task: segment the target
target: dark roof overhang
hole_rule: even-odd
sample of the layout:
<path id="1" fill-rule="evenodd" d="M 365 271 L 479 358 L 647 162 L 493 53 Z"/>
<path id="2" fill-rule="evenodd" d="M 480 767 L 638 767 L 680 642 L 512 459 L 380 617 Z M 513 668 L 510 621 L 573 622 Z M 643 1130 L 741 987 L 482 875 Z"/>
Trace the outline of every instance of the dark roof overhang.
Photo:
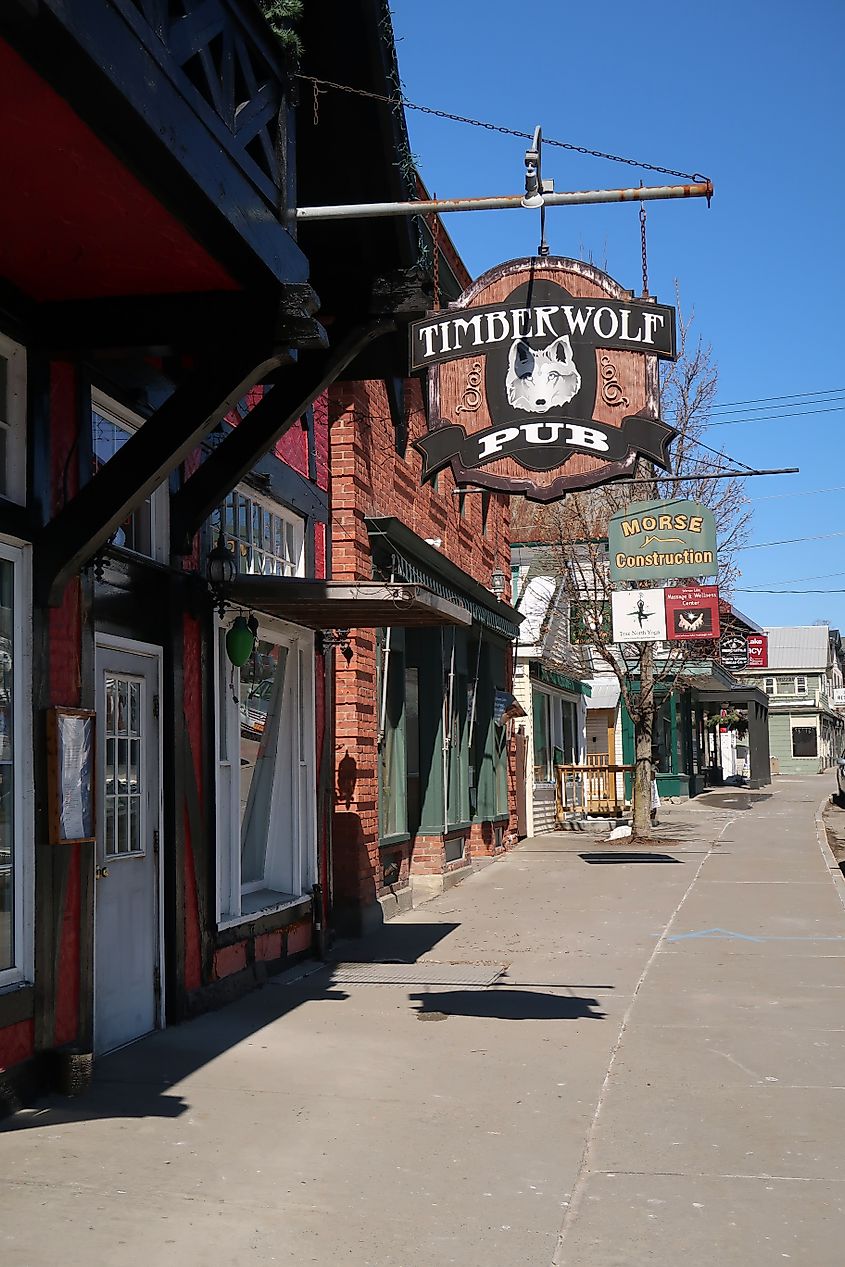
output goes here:
<path id="1" fill-rule="evenodd" d="M 365 521 L 373 550 L 374 565 L 385 574 L 392 573 L 397 579 L 425 586 L 443 598 L 466 609 L 476 623 L 506 639 L 517 640 L 523 616 L 515 608 L 499 600 L 482 584 L 418 536 L 396 517 L 367 517 Z"/>
<path id="2" fill-rule="evenodd" d="M 351 582 L 245 575 L 237 579 L 227 596 L 233 604 L 312 629 L 341 629 L 451 625 L 470 626 L 472 618 L 466 608 L 440 596 L 422 585 L 375 582 Z"/>

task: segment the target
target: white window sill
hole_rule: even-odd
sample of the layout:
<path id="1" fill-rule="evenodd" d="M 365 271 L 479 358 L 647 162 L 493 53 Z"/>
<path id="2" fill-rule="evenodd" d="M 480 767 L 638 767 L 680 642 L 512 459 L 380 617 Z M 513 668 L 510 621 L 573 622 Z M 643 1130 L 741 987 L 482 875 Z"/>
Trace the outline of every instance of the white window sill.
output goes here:
<path id="1" fill-rule="evenodd" d="M 25 988 L 32 988 L 34 983 L 26 977 L 22 970 L 13 968 L 0 972 L 0 996 Z"/>
<path id="2" fill-rule="evenodd" d="M 305 901 L 310 901 L 310 895 L 304 893 L 299 895 L 285 894 L 265 889 L 242 895 L 242 911 L 238 916 L 224 917 L 217 922 L 218 930 L 225 930 L 239 925 L 253 922 L 258 918 L 284 911 Z"/>

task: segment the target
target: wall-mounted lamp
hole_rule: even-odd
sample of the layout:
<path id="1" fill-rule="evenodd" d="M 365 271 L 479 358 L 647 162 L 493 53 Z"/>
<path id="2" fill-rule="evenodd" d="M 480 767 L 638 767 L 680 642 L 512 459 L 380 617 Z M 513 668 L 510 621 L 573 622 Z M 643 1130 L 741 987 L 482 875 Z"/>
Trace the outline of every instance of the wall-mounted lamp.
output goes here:
<path id="1" fill-rule="evenodd" d="M 349 628 L 345 629 L 328 629 L 317 631 L 317 649 L 322 655 L 333 648 L 339 649 L 348 666 L 354 654 L 350 644 Z"/>
<path id="2" fill-rule="evenodd" d="M 492 572 L 491 579 L 491 589 L 493 593 L 497 598 L 501 598 L 505 590 L 506 579 L 504 574 L 501 569 L 497 568 Z"/>
<path id="3" fill-rule="evenodd" d="M 236 563 L 235 556 L 227 545 L 221 529 L 216 544 L 206 558 L 206 577 L 213 594 L 219 614 L 222 618 L 225 611 L 227 602 L 227 594 L 236 574 Z"/>

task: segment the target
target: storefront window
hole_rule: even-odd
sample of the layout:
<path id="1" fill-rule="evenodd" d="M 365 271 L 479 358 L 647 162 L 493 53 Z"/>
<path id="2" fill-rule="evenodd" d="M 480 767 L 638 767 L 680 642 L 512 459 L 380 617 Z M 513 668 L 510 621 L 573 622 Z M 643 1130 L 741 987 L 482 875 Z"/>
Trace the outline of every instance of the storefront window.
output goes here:
<path id="1" fill-rule="evenodd" d="M 24 586 L 25 553 L 11 546 L 0 544 L 0 985 L 27 979 L 31 970 L 32 850 L 31 754 L 28 720 L 29 716 L 30 638 L 26 633 L 28 618 L 27 590 Z"/>
<path id="2" fill-rule="evenodd" d="M 655 772 L 667 774 L 672 772 L 672 727 L 671 700 L 668 696 L 661 704 L 656 718 L 652 741 L 652 756 Z"/>
<path id="3" fill-rule="evenodd" d="M 805 726 L 797 726 L 792 728 L 792 756 L 797 757 L 818 757 L 818 732 L 815 727 Z"/>
<path id="4" fill-rule="evenodd" d="M 24 348 L 0 334 L 0 494 L 9 499 L 23 504 L 26 500 L 26 354 Z"/>
<path id="5" fill-rule="evenodd" d="M 383 714 L 381 726 L 381 781 L 380 794 L 381 834 L 383 838 L 404 834 L 406 830 L 406 807 L 405 708 L 404 690 L 406 677 L 404 669 L 404 650 L 397 630 L 390 630 L 390 641 L 383 644 L 380 679 L 386 671 L 388 680 L 382 687 Z"/>
<path id="6" fill-rule="evenodd" d="M 15 723 L 13 679 L 14 665 L 14 568 L 11 562 L 2 558 L 0 562 L 0 973 L 15 967 L 16 921 L 16 908 L 14 772 L 14 727 Z"/>
<path id="7" fill-rule="evenodd" d="M 577 704 L 567 700 L 561 700 L 563 731 L 563 764 L 578 764 L 579 758 Z"/>
<path id="8" fill-rule="evenodd" d="M 534 768 L 534 782 L 548 782 L 552 779 L 550 742 L 551 742 L 550 729 L 549 695 L 535 690 L 532 695 L 533 720 Z"/>
<path id="9" fill-rule="evenodd" d="M 218 780 L 217 791 L 219 918 L 225 923 L 295 900 L 310 888 L 315 872 L 312 659 L 310 643 L 293 635 L 261 631 L 252 656 L 240 671 L 232 669 L 225 654 L 225 629 L 220 628 L 218 658 Z"/>

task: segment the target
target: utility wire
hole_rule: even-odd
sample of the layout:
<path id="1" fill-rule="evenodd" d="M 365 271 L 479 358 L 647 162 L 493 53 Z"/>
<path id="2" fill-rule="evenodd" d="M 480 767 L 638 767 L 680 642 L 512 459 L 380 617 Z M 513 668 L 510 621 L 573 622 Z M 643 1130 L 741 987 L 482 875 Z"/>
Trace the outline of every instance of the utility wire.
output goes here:
<path id="1" fill-rule="evenodd" d="M 752 398 L 730 402 L 717 402 L 708 407 L 709 412 L 725 410 L 740 412 L 744 411 L 744 407 L 766 405 L 773 401 L 772 407 L 780 407 L 781 403 L 793 399 L 801 402 L 804 398 L 809 397 L 838 395 L 845 392 L 845 386 L 831 389 L 815 389 L 807 392 L 779 395 L 761 398 Z"/>
<path id="2" fill-rule="evenodd" d="M 401 94 L 389 96 L 316 77 L 299 73 L 296 78 L 311 83 L 316 91 L 335 90 L 387 104 L 394 108 L 399 106 L 441 119 L 476 127 L 506 136 L 532 140 L 533 133 L 516 129 L 412 102 Z M 700 173 L 690 173 L 632 159 L 564 141 L 549 138 L 543 135 L 543 144 L 576 153 L 697 182 L 703 182 L 708 179 Z"/>
<path id="3" fill-rule="evenodd" d="M 777 494 L 764 495 L 755 498 L 756 501 L 778 499 L 801 496 L 818 495 L 840 492 L 845 491 L 845 485 L 826 488 L 806 490 L 798 490 Z"/>
<path id="4" fill-rule="evenodd" d="M 753 423 L 773 421 L 787 418 L 792 419 L 814 415 L 845 411 L 845 401 L 843 404 L 828 408 L 803 410 L 792 413 L 772 414 L 744 419 L 719 420 L 702 424 L 705 429 L 738 425 L 748 425 Z"/>
<path id="5" fill-rule="evenodd" d="M 761 589 L 753 590 L 740 587 L 732 587 L 736 592 L 747 593 L 757 593 L 777 595 L 778 594 L 786 595 L 801 594 L 836 594 L 845 593 L 845 589 L 790 589 L 786 590 L 766 589 Z"/>
<path id="6" fill-rule="evenodd" d="M 738 550 L 747 550 L 777 546 L 842 537 L 845 536 L 845 531 L 835 531 L 835 532 L 795 538 L 753 544 L 735 547 Z"/>

